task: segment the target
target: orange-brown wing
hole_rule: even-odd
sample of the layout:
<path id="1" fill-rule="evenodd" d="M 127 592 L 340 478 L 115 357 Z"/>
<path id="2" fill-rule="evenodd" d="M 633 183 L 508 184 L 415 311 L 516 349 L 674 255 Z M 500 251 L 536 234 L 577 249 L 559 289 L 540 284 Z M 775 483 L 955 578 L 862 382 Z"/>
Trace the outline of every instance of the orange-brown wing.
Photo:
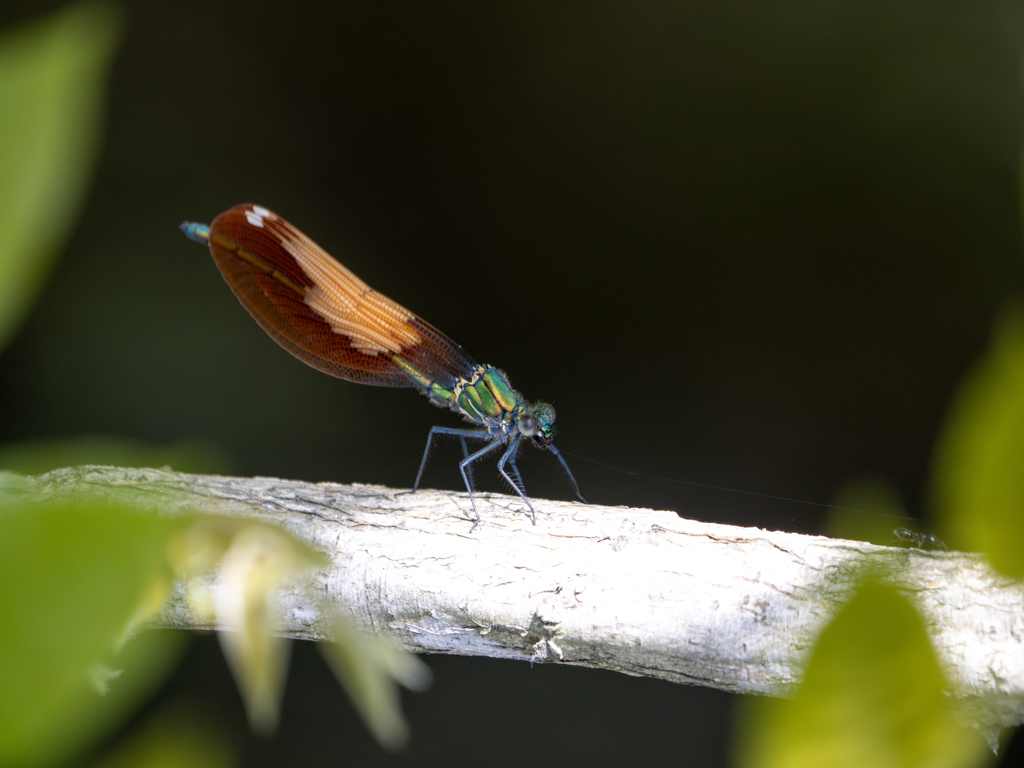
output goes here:
<path id="1" fill-rule="evenodd" d="M 398 357 L 430 378 L 447 384 L 470 376 L 476 364 L 449 338 L 400 305 L 369 287 L 299 230 L 263 207 L 242 203 L 219 215 L 210 225 L 209 246 L 214 259 L 231 289 L 261 327 L 284 348 L 312 367 L 339 378 L 372 385 L 408 387 L 416 385 L 393 361 Z"/>

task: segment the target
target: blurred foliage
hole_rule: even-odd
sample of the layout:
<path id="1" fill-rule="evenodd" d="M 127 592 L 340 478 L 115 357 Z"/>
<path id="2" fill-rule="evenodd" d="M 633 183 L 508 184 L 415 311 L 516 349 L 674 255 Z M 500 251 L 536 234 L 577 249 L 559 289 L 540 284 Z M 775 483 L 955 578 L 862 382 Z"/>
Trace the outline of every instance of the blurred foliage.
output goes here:
<path id="1" fill-rule="evenodd" d="M 148 599 L 154 584 L 169 585 L 163 548 L 176 523 L 150 515 L 140 515 L 122 507 L 99 503 L 79 503 L 42 506 L 23 504 L 16 493 L 0 505 L 0 618 L 0 765 L 48 765 L 65 758 L 119 722 L 164 677 L 180 649 L 183 636 L 172 632 L 149 632 L 122 647 L 128 621 Z"/>
<path id="2" fill-rule="evenodd" d="M 1016 579 L 1024 577 L 1024 414 L 1024 308 L 1018 307 L 1006 313 L 997 325 L 989 350 L 964 382 L 954 400 L 935 453 L 933 465 L 933 493 L 943 537 L 952 548 L 984 553 L 997 571 Z"/>
<path id="3" fill-rule="evenodd" d="M 35 299 L 82 206 L 100 147 L 108 72 L 120 34 L 120 13 L 107 3 L 83 2 L 0 35 L 0 351 L 6 345 Z M 111 437 L 88 437 L 59 441 L 50 439 L 0 447 L 0 468 L 26 474 L 40 474 L 54 468 L 92 463 L 125 466 L 172 466 L 180 471 L 224 471 L 230 466 L 224 455 L 208 445 L 184 443 L 166 448 L 153 448 L 140 442 Z"/>
<path id="4" fill-rule="evenodd" d="M 206 722 L 201 722 L 194 712 L 163 712 L 152 718 L 139 729 L 91 764 L 91 768 L 230 768 L 237 763 L 231 750 L 222 737 Z"/>
<path id="5" fill-rule="evenodd" d="M 225 628 L 218 636 L 243 698 L 252 728 L 267 734 L 276 728 L 290 645 L 276 633 L 281 619 L 274 600 L 276 588 L 327 564 L 327 557 L 276 527 L 242 518 L 198 517 L 171 541 L 168 552 L 173 569 L 184 580 L 189 607 L 201 621 Z M 358 632 L 349 620 L 325 608 L 335 642 L 321 644 L 321 648 L 370 731 L 385 748 L 397 749 L 406 742 L 408 731 L 401 712 L 397 684 L 420 691 L 430 683 L 429 669 L 413 655 L 383 639 Z M 218 567 L 216 588 L 203 576 Z"/>
<path id="6" fill-rule="evenodd" d="M 977 740 L 953 722 L 942 676 L 922 622 L 909 603 L 892 590 L 869 582 L 824 630 L 793 703 L 764 702 L 751 706 L 742 751 L 744 766 L 856 765 L 891 766 L 964 766 L 984 763 Z M 1024 434 L 1024 308 L 1014 308 L 998 322 L 989 351 L 966 378 L 951 407 L 933 462 L 933 493 L 941 530 L 955 548 L 984 553 L 996 569 L 1013 578 L 1024 578 Z M 887 545 L 915 543 L 912 530 L 895 537 L 894 524 L 902 529 L 903 505 L 895 489 L 882 481 L 864 480 L 846 485 L 837 497 L 827 523 L 829 535 Z M 945 549 L 944 542 L 922 533 L 918 545 Z"/>
<path id="7" fill-rule="evenodd" d="M 277 635 L 276 588 L 326 562 L 322 555 L 275 527 L 247 520 L 201 517 L 168 519 L 86 499 L 54 505 L 27 504 L 31 483 L 15 473 L 39 474 L 61 466 L 102 463 L 124 466 L 171 466 L 180 471 L 225 471 L 225 457 L 205 444 L 183 443 L 163 449 L 109 436 L 35 441 L 0 448 L 0 675 L 0 765 L 49 765 L 65 760 L 117 725 L 165 675 L 181 646 L 181 635 L 169 632 L 141 632 L 165 604 L 176 577 L 185 581 L 191 609 L 229 630 L 219 635 L 254 728 L 266 732 L 276 727 L 290 644 Z M 0 37 L 0 349 L 5 345 L 33 301 L 80 208 L 99 147 L 106 77 L 118 36 L 119 15 L 107 5 L 84 2 Z M 377 645 L 336 617 L 332 620 L 342 645 L 332 654 L 339 674 L 374 734 L 390 748 L 405 742 L 406 732 L 394 681 L 419 686 L 429 678 L 423 665 L 404 651 Z M 185 738 L 168 725 L 155 726 L 104 759 L 103 765 L 230 765 L 230 756 L 210 737 Z M 211 588 L 210 573 L 218 568 L 217 590 Z"/>
<path id="8" fill-rule="evenodd" d="M 6 345 L 33 301 L 77 217 L 98 156 L 102 128 L 107 74 L 119 38 L 120 16 L 110 5 L 95 3 L 78 3 L 45 18 L 5 32 L 0 37 L 0 350 Z"/>
<path id="9" fill-rule="evenodd" d="M 10 501 L 12 498 L 28 492 L 31 487 L 31 483 L 29 479 L 17 473 L 0 469 L 0 502 Z"/>
<path id="10" fill-rule="evenodd" d="M 408 729 L 402 716 L 396 683 L 415 691 L 425 690 L 431 682 L 430 669 L 415 656 L 385 641 L 359 632 L 343 617 L 335 615 L 332 620 L 332 633 L 336 642 L 321 645 L 321 650 L 338 678 L 344 686 L 364 723 L 381 745 L 390 750 L 396 750 L 404 746 L 408 738 Z"/>
<path id="11" fill-rule="evenodd" d="M 0 445 L 0 470 L 7 470 L 27 475 L 39 475 L 54 469 L 88 464 L 127 467 L 149 467 L 156 468 L 168 466 L 179 472 L 225 474 L 231 472 L 231 462 L 224 452 L 207 442 L 183 441 L 166 446 L 154 447 L 141 441 L 111 436 L 89 436 L 63 439 L 35 440 L 14 444 Z"/>
<path id="12" fill-rule="evenodd" d="M 812 654 L 803 681 L 792 700 L 747 699 L 737 743 L 737 764 L 745 768 L 865 768 L 964 768 L 992 762 L 992 754 L 979 733 L 958 723 L 947 692 L 949 688 L 931 645 L 923 621 L 908 599 L 892 588 L 868 580 L 824 630 Z"/>
<path id="13" fill-rule="evenodd" d="M 842 487 L 829 508 L 824 527 L 826 535 L 835 538 L 869 542 L 881 546 L 893 546 L 898 543 L 893 530 L 909 523 L 899 492 L 892 484 L 880 479 L 866 478 L 848 483 Z"/>
<path id="14" fill-rule="evenodd" d="M 186 581 L 189 601 L 195 614 L 228 629 L 219 634 L 221 645 L 241 691 L 252 728 L 266 734 L 276 729 L 287 666 L 289 641 L 276 634 L 281 619 L 274 600 L 276 587 L 325 564 L 325 556 L 276 527 L 244 519 L 207 517 L 198 519 L 172 543 L 169 553 L 176 572 L 188 579 L 200 576 L 216 566 L 220 567 L 216 590 L 203 583 L 198 590 Z"/>
<path id="15" fill-rule="evenodd" d="M 142 631 L 164 606 L 176 578 L 183 586 L 187 607 L 199 622 L 222 628 L 219 636 L 254 729 L 267 734 L 277 726 L 291 642 L 277 635 L 281 619 L 276 598 L 280 586 L 308 581 L 311 571 L 328 563 L 325 556 L 273 525 L 242 518 L 211 516 L 165 518 L 115 505 L 84 501 L 56 504 L 28 503 L 32 484 L 4 472 L 0 494 L 0 610 L 0 765 L 51 765 L 69 757 L 112 729 L 163 679 L 181 646 L 181 634 L 164 631 Z M 324 609 L 336 641 L 322 647 L 373 735 L 388 749 L 400 747 L 408 737 L 395 684 L 421 689 L 429 683 L 429 671 L 417 658 L 390 643 L 357 632 L 348 621 Z M 153 732 L 115 759 L 132 760 L 169 735 Z M 215 749 L 204 757 L 223 765 L 222 754 Z"/>

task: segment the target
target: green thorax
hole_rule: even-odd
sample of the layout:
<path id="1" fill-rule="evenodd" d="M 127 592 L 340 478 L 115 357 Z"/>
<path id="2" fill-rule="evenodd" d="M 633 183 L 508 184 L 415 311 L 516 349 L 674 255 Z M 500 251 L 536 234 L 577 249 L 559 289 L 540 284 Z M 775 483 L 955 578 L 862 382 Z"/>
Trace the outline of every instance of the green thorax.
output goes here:
<path id="1" fill-rule="evenodd" d="M 447 405 L 472 421 L 485 424 L 497 422 L 506 423 L 523 407 L 521 396 L 513 390 L 503 372 L 486 364 L 476 369 L 470 379 L 458 381 L 449 398 Z"/>
<path id="2" fill-rule="evenodd" d="M 538 429 L 536 435 L 542 439 L 548 439 L 553 432 L 553 410 L 544 405 L 532 407 L 525 403 L 520 394 L 513 389 L 502 371 L 490 365 L 479 365 L 468 378 L 461 378 L 450 384 L 432 380 L 400 358 L 395 358 L 394 362 L 401 367 L 419 389 L 434 403 L 460 413 L 468 420 L 486 427 L 493 433 L 506 433 L 517 426 L 521 416 L 528 414 L 535 416 Z"/>

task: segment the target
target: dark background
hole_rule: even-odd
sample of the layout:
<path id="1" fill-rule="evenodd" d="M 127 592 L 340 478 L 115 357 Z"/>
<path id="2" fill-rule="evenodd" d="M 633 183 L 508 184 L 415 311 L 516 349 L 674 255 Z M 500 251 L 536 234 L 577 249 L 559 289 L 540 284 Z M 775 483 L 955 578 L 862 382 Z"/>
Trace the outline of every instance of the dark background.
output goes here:
<path id="1" fill-rule="evenodd" d="M 207 221 L 236 202 L 257 202 L 288 218 L 368 282 L 449 334 L 477 359 L 502 367 L 527 398 L 554 401 L 560 430 L 557 442 L 590 502 L 670 509 L 702 520 L 819 532 L 826 508 L 630 475 L 620 470 L 826 503 L 846 481 L 871 475 L 895 483 L 913 516 L 926 516 L 929 455 L 956 385 L 983 350 L 998 310 L 1024 293 L 1020 193 L 1024 11 L 1019 1 L 782 0 L 778 2 L 398 3 L 393 2 L 127 1 L 125 38 L 113 72 L 105 146 L 92 194 L 51 284 L 14 343 L 0 359 L 0 441 L 112 434 L 164 445 L 197 439 L 224 449 L 237 473 L 410 486 L 430 425 L 459 423 L 411 392 L 341 383 L 304 366 L 273 344 L 238 305 L 205 252 L 176 230 L 183 219 Z M 595 765 L 722 765 L 729 747 L 730 695 L 568 668 L 435 656 L 436 683 L 428 693 L 406 698 L 414 739 L 395 764 L 568 762 Z M 160 700 L 200 701 L 235 736 L 246 766 L 385 763 L 308 643 L 297 648 L 280 733 L 267 743 L 251 740 L 214 640 L 199 640 Z M 570 499 L 572 493 L 551 457 L 528 450 L 520 463 L 531 497 Z M 457 490 L 456 446 L 448 444 L 431 461 L 425 484 Z M 0 10 L 3 26 L 56 7 L 59 3 L 6 0 Z M 500 490 L 492 462 L 476 473 L 482 490 Z"/>

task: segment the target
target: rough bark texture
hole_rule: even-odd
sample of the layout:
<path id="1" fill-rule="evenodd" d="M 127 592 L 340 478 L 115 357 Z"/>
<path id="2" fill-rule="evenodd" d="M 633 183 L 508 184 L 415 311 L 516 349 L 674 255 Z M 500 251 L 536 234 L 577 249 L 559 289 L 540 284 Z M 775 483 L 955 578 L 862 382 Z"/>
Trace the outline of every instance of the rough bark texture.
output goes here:
<path id="1" fill-rule="evenodd" d="M 165 471 L 86 467 L 57 471 L 36 479 L 33 492 L 40 497 L 80 492 L 128 492 L 137 503 L 160 512 L 200 511 L 269 520 L 329 553 L 331 564 L 311 585 L 295 585 L 283 591 L 283 635 L 317 640 L 327 633 L 317 602 L 324 599 L 414 650 L 589 666 L 736 692 L 784 695 L 796 682 L 815 637 L 844 600 L 865 562 L 877 564 L 919 605 L 961 700 L 971 703 L 976 719 L 986 725 L 1018 725 L 1024 712 L 1024 587 L 997 575 L 978 557 L 966 554 L 891 548 L 828 538 L 701 523 L 668 512 L 537 500 L 537 526 L 516 498 L 492 494 L 477 496 L 482 523 L 471 532 L 472 512 L 466 494 L 431 491 L 406 494 L 380 486 L 317 484 L 271 479 L 187 475 Z M 164 613 L 167 626 L 190 628 L 200 626 L 180 598 Z"/>

